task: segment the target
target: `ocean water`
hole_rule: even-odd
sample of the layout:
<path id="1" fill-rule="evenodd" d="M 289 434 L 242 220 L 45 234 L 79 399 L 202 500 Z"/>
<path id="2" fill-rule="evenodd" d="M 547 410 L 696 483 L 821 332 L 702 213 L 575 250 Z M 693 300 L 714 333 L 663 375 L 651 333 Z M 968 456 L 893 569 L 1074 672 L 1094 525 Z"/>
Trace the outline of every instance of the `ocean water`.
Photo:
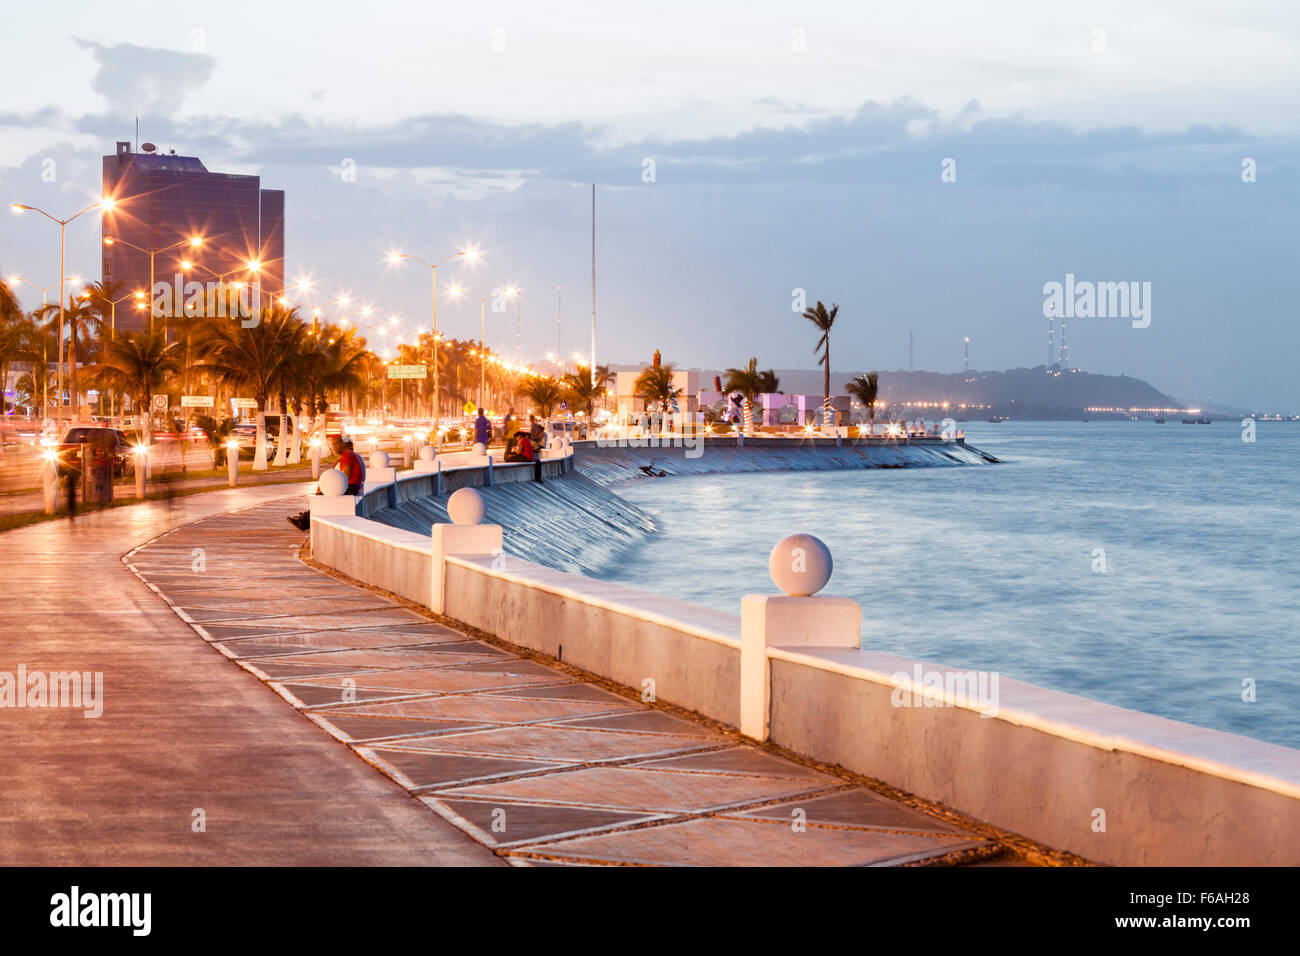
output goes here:
<path id="1" fill-rule="evenodd" d="M 864 607 L 864 646 L 956 667 L 995 670 L 1008 677 L 1199 725 L 1300 749 L 1300 423 L 1258 423 L 1255 443 L 1243 442 L 1240 424 L 1186 425 L 1170 422 L 968 423 L 968 442 L 1005 460 L 1001 465 L 919 469 L 725 475 L 638 480 L 617 486 L 617 493 L 652 514 L 660 533 L 621 556 L 602 577 L 735 613 L 744 593 L 773 591 L 766 564 L 771 545 L 787 534 L 807 531 L 827 542 L 835 569 L 825 593 L 855 598 Z M 1243 701 L 1244 681 L 1254 681 L 1255 702 Z"/>

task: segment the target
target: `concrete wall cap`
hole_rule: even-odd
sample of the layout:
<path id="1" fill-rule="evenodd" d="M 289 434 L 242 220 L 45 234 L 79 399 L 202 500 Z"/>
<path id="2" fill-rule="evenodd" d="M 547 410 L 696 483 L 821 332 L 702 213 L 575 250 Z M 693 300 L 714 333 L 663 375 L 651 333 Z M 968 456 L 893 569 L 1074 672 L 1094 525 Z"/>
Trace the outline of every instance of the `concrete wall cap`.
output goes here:
<path id="1" fill-rule="evenodd" d="M 319 480 L 319 488 L 322 494 L 328 496 L 341 496 L 347 491 L 347 479 L 343 472 L 332 468 L 321 473 Z"/>
<path id="2" fill-rule="evenodd" d="M 436 456 L 436 449 L 430 445 L 426 445 L 421 447 L 418 453 L 418 459 L 425 461 L 433 461 Z"/>
<path id="3" fill-rule="evenodd" d="M 447 512 L 453 523 L 474 525 L 482 523 L 486 513 L 486 505 L 480 493 L 472 487 L 466 487 L 454 491 L 449 497 L 447 503 Z"/>
<path id="4" fill-rule="evenodd" d="M 833 565 L 830 549 L 816 536 L 801 533 L 788 536 L 780 541 L 772 550 L 769 560 L 769 569 L 773 582 L 789 596 L 804 597 L 814 595 L 825 587 L 831 576 Z"/>

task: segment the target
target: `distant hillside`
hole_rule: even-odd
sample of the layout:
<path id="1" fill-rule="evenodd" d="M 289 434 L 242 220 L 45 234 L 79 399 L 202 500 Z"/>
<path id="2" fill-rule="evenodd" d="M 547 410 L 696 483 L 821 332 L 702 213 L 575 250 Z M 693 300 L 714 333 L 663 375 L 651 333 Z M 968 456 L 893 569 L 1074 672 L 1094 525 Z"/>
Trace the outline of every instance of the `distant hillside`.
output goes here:
<path id="1" fill-rule="evenodd" d="M 1084 412 L 1090 408 L 1185 409 L 1187 405 L 1142 380 L 1126 376 L 1100 375 L 1077 370 L 1063 371 L 1042 365 L 1032 368 L 1021 368 L 998 372 L 975 371 L 949 374 L 918 371 L 880 371 L 881 397 L 892 406 L 915 402 L 949 402 L 954 408 L 961 404 L 984 406 L 980 414 L 1043 419 L 1105 417 L 1104 413 Z M 782 392 L 820 394 L 822 389 L 822 372 L 815 369 L 776 369 Z M 843 395 L 845 384 L 859 372 L 832 372 L 832 391 Z M 722 369 L 701 369 L 701 388 L 711 388 L 713 375 L 723 375 Z"/>

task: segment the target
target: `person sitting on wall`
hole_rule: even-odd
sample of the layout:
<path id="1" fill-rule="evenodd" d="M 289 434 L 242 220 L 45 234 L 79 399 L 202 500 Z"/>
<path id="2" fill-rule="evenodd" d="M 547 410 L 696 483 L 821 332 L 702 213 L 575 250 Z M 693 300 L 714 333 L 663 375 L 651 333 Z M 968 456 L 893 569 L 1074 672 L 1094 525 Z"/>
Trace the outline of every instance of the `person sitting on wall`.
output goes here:
<path id="1" fill-rule="evenodd" d="M 513 453 L 507 453 L 506 462 L 534 462 L 534 480 L 542 484 L 541 467 L 541 460 L 533 445 L 528 433 L 521 430 L 514 435 L 517 442 Z"/>
<path id="2" fill-rule="evenodd" d="M 353 449 L 353 443 L 351 439 L 345 439 L 342 443 L 342 450 L 336 467 L 346 475 L 348 483 L 345 494 L 354 496 L 360 494 L 364 486 L 366 467 L 364 461 Z"/>

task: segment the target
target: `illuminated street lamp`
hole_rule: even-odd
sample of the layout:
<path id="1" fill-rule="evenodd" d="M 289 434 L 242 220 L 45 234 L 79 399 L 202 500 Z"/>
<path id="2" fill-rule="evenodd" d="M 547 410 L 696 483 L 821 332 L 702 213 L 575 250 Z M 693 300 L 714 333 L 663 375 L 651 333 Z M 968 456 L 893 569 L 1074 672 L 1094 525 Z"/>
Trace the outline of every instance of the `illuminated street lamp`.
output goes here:
<path id="1" fill-rule="evenodd" d="M 119 243 L 149 256 L 150 268 L 149 295 L 153 296 L 155 269 L 155 255 L 183 246 L 187 246 L 191 248 L 200 248 L 204 240 L 202 236 L 194 236 L 164 247 L 147 249 L 130 242 L 119 237 L 104 237 L 103 241 L 105 245 L 111 246 Z M 150 316 L 149 329 L 152 334 L 154 328 L 154 309 L 150 307 Z"/>
<path id="2" fill-rule="evenodd" d="M 430 262 L 412 255 L 399 252 L 391 252 L 388 257 L 390 264 L 397 265 L 405 258 L 429 267 L 431 271 L 433 319 L 432 331 L 434 342 L 434 381 L 433 385 L 434 395 L 434 422 L 436 431 L 441 418 L 441 398 L 439 380 L 438 347 L 440 340 L 437 319 L 437 296 L 436 273 L 437 267 L 457 258 L 464 258 L 468 261 L 476 261 L 478 257 L 477 251 L 472 248 L 466 250 L 458 251 L 438 262 Z"/>
<path id="3" fill-rule="evenodd" d="M 60 346 L 58 380 L 58 394 L 61 404 L 63 372 L 63 334 L 65 317 L 64 288 L 66 226 L 71 222 L 90 210 L 97 208 L 104 212 L 111 212 L 115 206 L 115 200 L 110 197 L 103 197 L 98 201 L 91 204 L 67 219 L 59 219 L 36 207 L 14 202 L 11 207 L 15 213 L 34 211 L 57 223 L 60 228 L 60 264 L 59 268 L 60 280 L 59 314 L 60 328 Z M 79 407 L 73 409 L 73 419 L 79 419 Z M 76 396 L 72 396 L 72 401 L 76 402 Z"/>

